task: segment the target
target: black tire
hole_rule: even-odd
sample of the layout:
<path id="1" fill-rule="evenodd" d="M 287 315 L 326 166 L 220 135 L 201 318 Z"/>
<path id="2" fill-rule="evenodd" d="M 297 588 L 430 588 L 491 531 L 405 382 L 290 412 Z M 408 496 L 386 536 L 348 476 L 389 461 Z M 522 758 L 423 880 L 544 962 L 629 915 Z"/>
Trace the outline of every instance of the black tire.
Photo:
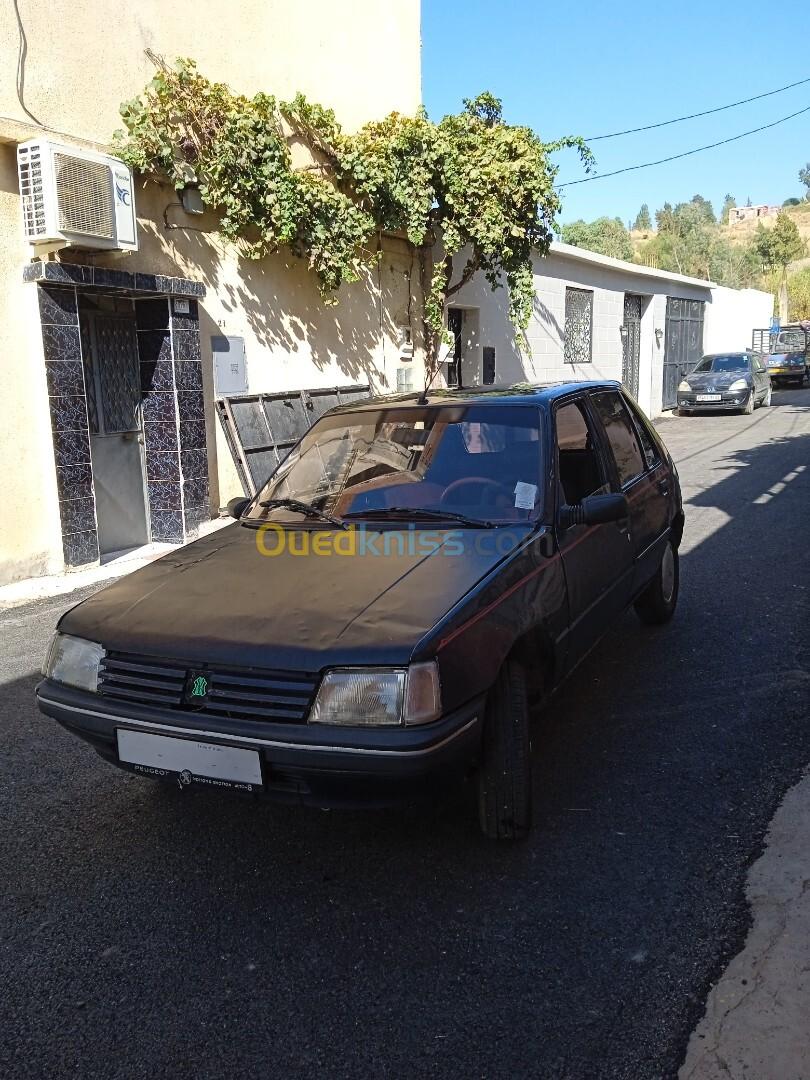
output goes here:
<path id="1" fill-rule="evenodd" d="M 741 411 L 745 415 L 749 415 L 753 414 L 755 406 L 755 392 L 752 388 L 745 405 Z"/>
<path id="2" fill-rule="evenodd" d="M 483 737 L 482 758 L 478 776 L 479 827 L 487 838 L 500 841 L 522 840 L 529 834 L 532 818 L 532 776 L 527 688 L 524 668 L 516 660 L 506 660 L 488 696 Z"/>
<path id="3" fill-rule="evenodd" d="M 643 623 L 650 625 L 659 625 L 668 622 L 674 614 L 677 605 L 679 589 L 679 564 L 678 553 L 672 542 L 668 541 L 661 563 L 654 577 L 636 600 L 634 606 L 637 614 Z"/>
<path id="4" fill-rule="evenodd" d="M 692 411 L 682 407 L 678 407 L 676 411 L 680 417 L 686 417 L 692 415 Z"/>

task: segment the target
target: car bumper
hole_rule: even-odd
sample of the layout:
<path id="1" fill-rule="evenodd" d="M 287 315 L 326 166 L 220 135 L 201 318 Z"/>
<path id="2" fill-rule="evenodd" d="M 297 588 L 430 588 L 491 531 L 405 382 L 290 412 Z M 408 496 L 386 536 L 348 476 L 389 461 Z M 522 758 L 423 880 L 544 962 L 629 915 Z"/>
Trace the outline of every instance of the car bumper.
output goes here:
<path id="1" fill-rule="evenodd" d="M 739 410 L 745 407 L 749 399 L 751 390 L 740 393 L 728 394 L 722 394 L 720 401 L 697 401 L 695 394 L 686 394 L 678 393 L 677 398 L 678 407 L 693 411 L 710 411 Z"/>
<path id="2" fill-rule="evenodd" d="M 806 369 L 803 365 L 796 367 L 768 368 L 768 373 L 771 378 L 782 379 L 803 379 L 805 375 Z"/>
<path id="3" fill-rule="evenodd" d="M 36 689 L 38 708 L 69 731 L 90 743 L 105 759 L 125 770 L 156 777 L 156 770 L 142 769 L 119 760 L 116 730 L 126 729 L 258 751 L 263 784 L 250 786 L 250 791 L 283 801 L 325 806 L 350 805 L 391 805 L 433 793 L 470 768 L 479 754 L 485 699 L 480 698 L 430 724 L 408 728 L 370 729 L 277 724 L 227 719 L 120 702 L 45 679 Z M 176 774 L 157 777 L 175 781 Z"/>

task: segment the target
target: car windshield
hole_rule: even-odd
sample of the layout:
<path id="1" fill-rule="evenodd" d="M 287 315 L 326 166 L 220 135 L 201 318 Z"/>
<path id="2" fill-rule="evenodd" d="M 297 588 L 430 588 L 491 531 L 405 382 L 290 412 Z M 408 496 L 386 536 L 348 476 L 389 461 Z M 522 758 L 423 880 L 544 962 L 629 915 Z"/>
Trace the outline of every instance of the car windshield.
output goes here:
<path id="1" fill-rule="evenodd" d="M 384 407 L 322 417 L 269 479 L 243 520 L 247 522 L 284 521 L 302 523 L 302 515 L 282 500 L 296 500 L 326 515 L 349 520 L 395 518 L 438 521 L 445 512 L 449 521 L 465 517 L 477 522 L 509 523 L 529 520 L 540 508 L 540 463 L 539 412 L 535 406 L 444 405 L 440 406 Z M 304 519 L 317 526 L 316 517 Z"/>
<path id="2" fill-rule="evenodd" d="M 749 366 L 749 356 L 740 354 L 705 357 L 694 369 L 694 373 L 699 374 L 711 372 L 715 373 L 735 371 L 747 371 Z"/>

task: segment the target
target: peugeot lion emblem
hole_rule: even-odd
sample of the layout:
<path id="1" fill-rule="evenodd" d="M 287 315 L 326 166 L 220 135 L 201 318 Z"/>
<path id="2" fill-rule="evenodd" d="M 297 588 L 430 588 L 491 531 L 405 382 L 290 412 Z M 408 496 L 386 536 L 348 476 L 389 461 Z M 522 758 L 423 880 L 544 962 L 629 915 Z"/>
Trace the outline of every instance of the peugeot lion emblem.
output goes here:
<path id="1" fill-rule="evenodd" d="M 208 672 L 196 670 L 188 672 L 185 681 L 183 697 L 183 705 L 188 708 L 197 709 L 203 708 L 207 702 L 211 687 L 211 680 Z"/>

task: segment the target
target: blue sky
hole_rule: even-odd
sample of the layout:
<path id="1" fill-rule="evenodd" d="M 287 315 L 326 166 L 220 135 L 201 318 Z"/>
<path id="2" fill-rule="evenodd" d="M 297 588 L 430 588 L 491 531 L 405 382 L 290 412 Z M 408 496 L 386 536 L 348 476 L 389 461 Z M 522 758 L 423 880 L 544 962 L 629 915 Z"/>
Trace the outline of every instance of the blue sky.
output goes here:
<path id="1" fill-rule="evenodd" d="M 807 6 L 797 0 L 784 0 L 775 8 L 747 2 L 689 2 L 674 6 L 646 2 L 541 4 L 523 0 L 422 0 L 423 101 L 432 119 L 461 109 L 461 100 L 486 89 L 503 99 L 506 121 L 530 125 L 545 140 L 564 134 L 591 136 L 668 119 L 749 97 L 810 76 L 810 50 L 800 42 L 806 37 Z M 642 202 L 648 203 L 652 214 L 665 200 L 676 204 L 700 192 L 719 208 L 727 191 L 740 202 L 769 203 L 805 193 L 796 174 L 810 158 L 810 111 L 771 130 L 672 163 L 564 189 L 561 222 L 606 215 L 634 218 Z M 770 122 L 810 105 L 810 83 L 778 95 L 712 116 L 645 133 L 592 143 L 601 173 L 707 144 Z M 559 183 L 584 176 L 575 154 L 558 154 Z"/>

